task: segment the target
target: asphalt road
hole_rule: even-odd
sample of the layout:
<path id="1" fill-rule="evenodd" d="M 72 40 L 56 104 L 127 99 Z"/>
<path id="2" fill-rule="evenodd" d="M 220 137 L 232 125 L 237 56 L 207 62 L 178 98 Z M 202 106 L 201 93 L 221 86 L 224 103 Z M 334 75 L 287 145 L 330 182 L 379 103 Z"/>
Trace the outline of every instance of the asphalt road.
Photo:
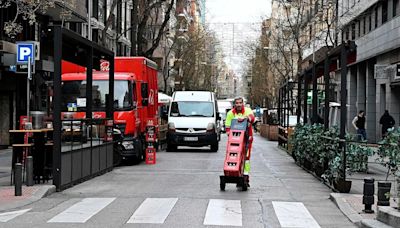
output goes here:
<path id="1" fill-rule="evenodd" d="M 219 191 L 219 177 L 222 173 L 227 138 L 223 135 L 218 153 L 205 150 L 183 148 L 176 152 L 157 152 L 157 164 L 118 167 L 109 173 L 50 196 L 19 210 L 29 209 L 29 211 L 19 211 L 13 215 L 0 213 L 0 227 L 131 227 L 247 227 L 251 228 L 286 227 L 355 227 L 329 199 L 330 190 L 312 176 L 294 164 L 293 160 L 284 152 L 278 149 L 275 142 L 269 142 L 259 136 L 255 137 L 251 166 L 250 187 L 246 192 L 238 190 L 235 185 L 227 185 L 226 191 Z"/>

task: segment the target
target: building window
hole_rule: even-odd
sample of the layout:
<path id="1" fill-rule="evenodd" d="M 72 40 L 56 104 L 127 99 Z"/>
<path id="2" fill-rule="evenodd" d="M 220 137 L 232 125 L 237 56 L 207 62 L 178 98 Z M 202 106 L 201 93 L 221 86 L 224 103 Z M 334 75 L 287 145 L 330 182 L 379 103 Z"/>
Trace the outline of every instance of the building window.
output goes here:
<path id="1" fill-rule="evenodd" d="M 122 6 L 123 5 L 119 4 L 117 6 L 117 33 L 120 34 L 122 33 L 122 25 L 123 27 L 122 22 Z"/>
<path id="2" fill-rule="evenodd" d="M 92 8 L 93 12 L 92 13 L 92 17 L 96 18 L 97 20 L 99 17 L 99 4 L 98 0 L 92 0 L 92 5 L 93 3 Z"/>
<path id="3" fill-rule="evenodd" d="M 346 27 L 345 32 L 345 40 L 349 40 L 350 36 L 349 35 L 350 30 L 349 27 Z"/>
<path id="4" fill-rule="evenodd" d="M 355 31 L 356 33 L 356 27 L 355 29 L 356 25 L 355 23 L 352 23 L 351 28 L 351 40 L 355 40 L 356 36 Z"/>
<path id="5" fill-rule="evenodd" d="M 359 20 L 357 20 L 358 29 L 357 38 L 361 36 L 361 21 Z"/>
<path id="6" fill-rule="evenodd" d="M 370 13 L 368 16 L 368 31 L 369 33 L 372 29 L 372 17 Z"/>
<path id="7" fill-rule="evenodd" d="M 374 29 L 378 27 L 378 7 L 375 7 L 374 12 L 375 16 Z"/>
<path id="8" fill-rule="evenodd" d="M 99 30 L 97 29 L 92 29 L 92 41 L 97 43 L 98 41 L 99 43 L 99 38 L 98 40 L 99 36 Z"/>
<path id="9" fill-rule="evenodd" d="M 392 4 L 393 17 L 395 17 L 397 14 L 398 0 L 393 0 L 392 2 L 393 6 Z"/>
<path id="10" fill-rule="evenodd" d="M 382 24 L 386 22 L 387 22 L 388 18 L 388 6 L 387 1 L 383 1 L 381 7 L 382 5 Z"/>
<path id="11" fill-rule="evenodd" d="M 366 32 L 366 18 L 365 16 L 362 20 L 362 34 L 363 36 Z"/>
<path id="12" fill-rule="evenodd" d="M 107 13 L 107 0 L 104 0 L 103 5 L 103 13 L 104 17 L 103 15 L 104 22 L 103 22 L 105 26 L 107 23 L 108 16 Z"/>

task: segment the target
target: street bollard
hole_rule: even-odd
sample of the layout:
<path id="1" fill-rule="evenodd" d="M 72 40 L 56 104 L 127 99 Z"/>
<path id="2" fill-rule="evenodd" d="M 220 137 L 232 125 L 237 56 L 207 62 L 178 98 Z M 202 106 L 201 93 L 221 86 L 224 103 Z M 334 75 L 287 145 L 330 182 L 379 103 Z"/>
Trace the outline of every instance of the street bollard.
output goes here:
<path id="1" fill-rule="evenodd" d="M 373 209 L 372 211 L 372 206 L 374 203 L 374 189 L 375 191 L 374 183 L 374 179 L 372 178 L 366 178 L 364 179 L 363 194 L 363 203 L 365 206 L 364 210 L 362 210 L 366 213 L 374 213 Z"/>
<path id="2" fill-rule="evenodd" d="M 22 194 L 22 165 L 21 163 L 17 163 L 16 162 L 14 171 L 15 181 L 15 196 L 21 196 Z"/>
<path id="3" fill-rule="evenodd" d="M 32 186 L 34 185 L 33 174 L 33 158 L 32 156 L 28 156 L 26 160 L 27 164 L 26 162 L 26 185 L 28 186 Z"/>

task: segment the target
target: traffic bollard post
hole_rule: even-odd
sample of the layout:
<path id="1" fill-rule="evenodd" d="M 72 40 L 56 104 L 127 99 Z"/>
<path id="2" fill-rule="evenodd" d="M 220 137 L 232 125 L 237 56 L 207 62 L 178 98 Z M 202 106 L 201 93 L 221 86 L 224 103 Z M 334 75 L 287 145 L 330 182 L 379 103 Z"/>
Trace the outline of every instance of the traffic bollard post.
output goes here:
<path id="1" fill-rule="evenodd" d="M 373 209 L 372 211 L 372 206 L 374 203 L 374 189 L 375 191 L 374 183 L 374 179 L 372 178 L 366 178 L 364 179 L 363 194 L 363 203 L 365 206 L 364 210 L 362 210 L 366 213 L 374 213 Z"/>
<path id="2" fill-rule="evenodd" d="M 21 196 L 22 194 L 22 165 L 21 163 L 17 163 L 16 162 L 14 171 L 15 181 L 15 196 Z"/>
<path id="3" fill-rule="evenodd" d="M 26 160 L 27 164 L 26 162 L 26 185 L 28 186 L 32 186 L 34 185 L 33 174 L 33 158 L 32 156 L 28 156 Z"/>

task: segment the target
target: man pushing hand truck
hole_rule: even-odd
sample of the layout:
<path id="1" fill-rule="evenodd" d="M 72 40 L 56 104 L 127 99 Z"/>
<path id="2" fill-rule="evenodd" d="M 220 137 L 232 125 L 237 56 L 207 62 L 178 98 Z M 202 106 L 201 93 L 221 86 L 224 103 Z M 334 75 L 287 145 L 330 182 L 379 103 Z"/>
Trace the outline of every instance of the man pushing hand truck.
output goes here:
<path id="1" fill-rule="evenodd" d="M 224 167 L 224 176 L 220 176 L 220 186 L 221 190 L 225 190 L 225 183 L 235 183 L 245 191 L 249 186 L 250 159 L 253 137 L 252 123 L 255 121 L 255 117 L 251 109 L 244 106 L 244 102 L 242 97 L 238 97 L 234 99 L 234 108 L 228 112 L 225 123 L 228 136 L 228 143 Z"/>

